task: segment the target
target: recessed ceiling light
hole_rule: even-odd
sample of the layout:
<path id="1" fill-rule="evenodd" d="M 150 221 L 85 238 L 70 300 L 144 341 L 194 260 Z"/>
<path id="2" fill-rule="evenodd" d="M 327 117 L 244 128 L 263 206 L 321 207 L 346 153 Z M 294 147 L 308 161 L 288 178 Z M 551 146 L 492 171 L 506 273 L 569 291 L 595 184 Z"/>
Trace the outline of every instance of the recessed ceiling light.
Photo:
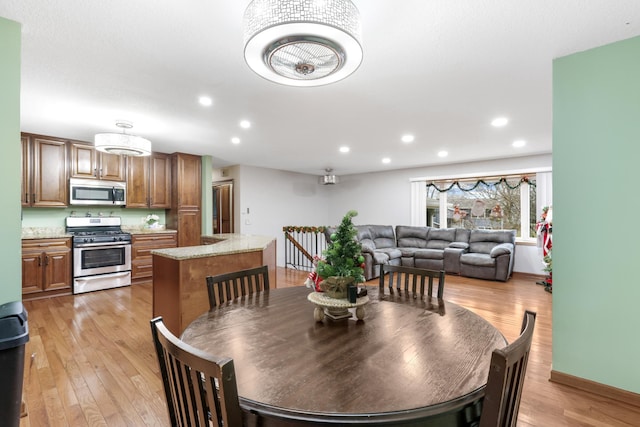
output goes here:
<path id="1" fill-rule="evenodd" d="M 526 141 L 524 140 L 517 140 L 512 143 L 512 146 L 517 148 L 524 147 L 526 145 Z"/>
<path id="2" fill-rule="evenodd" d="M 339 149 L 340 152 L 343 153 L 348 153 L 350 151 L 350 147 L 346 146 L 341 146 Z"/>
<path id="3" fill-rule="evenodd" d="M 241 142 L 240 138 L 236 137 L 232 137 L 231 140 L 232 143 L 235 144 L 239 144 Z"/>
<path id="4" fill-rule="evenodd" d="M 508 118 L 504 117 L 498 117 L 494 119 L 493 119 L 491 123 L 492 126 L 497 127 L 501 127 L 505 126 L 508 122 L 509 121 Z"/>
<path id="5" fill-rule="evenodd" d="M 440 158 L 446 157 L 448 156 L 448 152 L 444 150 L 442 150 L 437 153 L 438 157 L 442 157 Z"/>
<path id="6" fill-rule="evenodd" d="M 406 134 L 402 136 L 401 139 L 403 143 L 410 143 L 414 141 L 415 139 L 414 135 L 408 134 Z"/>
<path id="7" fill-rule="evenodd" d="M 210 97 L 206 96 L 200 96 L 198 99 L 199 103 L 203 106 L 207 106 L 207 107 L 212 105 L 213 101 Z"/>
<path id="8" fill-rule="evenodd" d="M 391 159 L 387 157 L 386 157 L 382 159 L 382 163 L 387 164 L 391 162 Z"/>
<path id="9" fill-rule="evenodd" d="M 247 129 L 251 127 L 251 123 L 247 120 L 243 120 L 241 121 L 240 122 L 240 127 L 244 128 L 242 129 Z"/>

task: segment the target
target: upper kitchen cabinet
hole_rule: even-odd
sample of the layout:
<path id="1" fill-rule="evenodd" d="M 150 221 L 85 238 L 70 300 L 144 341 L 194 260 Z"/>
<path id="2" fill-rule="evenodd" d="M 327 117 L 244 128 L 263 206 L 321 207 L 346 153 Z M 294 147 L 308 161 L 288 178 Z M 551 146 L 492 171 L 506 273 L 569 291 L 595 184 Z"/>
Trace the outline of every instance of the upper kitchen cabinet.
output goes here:
<path id="1" fill-rule="evenodd" d="M 105 153 L 97 151 L 93 145 L 75 141 L 70 143 L 70 156 L 71 160 L 70 173 L 70 178 L 99 179 L 117 181 L 125 181 L 126 177 L 126 157 L 114 154 Z"/>
<path id="2" fill-rule="evenodd" d="M 162 208 L 166 209 L 171 207 L 171 156 L 161 153 L 152 153 L 152 155 L 147 157 L 131 157 L 128 159 L 127 172 L 127 207 L 132 208 Z"/>
<path id="3" fill-rule="evenodd" d="M 174 196 L 172 207 L 178 210 L 188 209 L 193 210 L 200 210 L 202 197 L 201 192 L 201 158 L 195 155 L 180 153 L 173 153 L 173 160 L 172 178 L 173 198 Z"/>
<path id="4" fill-rule="evenodd" d="M 22 133 L 21 137 L 22 151 L 22 205 L 28 207 L 66 207 L 68 198 L 67 171 L 67 140 Z"/>

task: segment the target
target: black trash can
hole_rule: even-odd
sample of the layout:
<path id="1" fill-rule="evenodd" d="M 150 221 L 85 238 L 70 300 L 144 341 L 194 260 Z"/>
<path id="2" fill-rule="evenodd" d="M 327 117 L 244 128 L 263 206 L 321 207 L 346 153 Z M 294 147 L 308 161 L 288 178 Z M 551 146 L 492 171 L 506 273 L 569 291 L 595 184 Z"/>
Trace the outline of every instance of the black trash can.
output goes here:
<path id="1" fill-rule="evenodd" d="M 24 368 L 25 343 L 29 340 L 27 314 L 21 302 L 11 302 L 0 305 L 0 412 L 2 418 L 0 425 L 11 427 L 18 427 L 20 423 L 21 404 Z"/>

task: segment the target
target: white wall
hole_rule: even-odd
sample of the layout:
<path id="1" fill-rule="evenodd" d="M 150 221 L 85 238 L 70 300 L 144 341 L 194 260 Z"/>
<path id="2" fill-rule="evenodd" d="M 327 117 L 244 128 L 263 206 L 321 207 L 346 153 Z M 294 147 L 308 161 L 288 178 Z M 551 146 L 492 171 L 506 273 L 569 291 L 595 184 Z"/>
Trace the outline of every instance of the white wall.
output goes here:
<path id="1" fill-rule="evenodd" d="M 234 180 L 234 198 L 236 205 L 235 211 L 240 213 L 234 232 L 245 234 L 277 236 L 277 266 L 285 266 L 284 235 L 282 228 L 289 225 L 310 226 L 328 225 L 328 193 L 325 186 L 318 184 L 318 176 L 248 166 L 236 166 L 229 174 Z"/>
<path id="2" fill-rule="evenodd" d="M 284 245 L 282 227 L 289 225 L 309 226 L 337 225 L 348 210 L 355 209 L 359 214 L 354 220 L 354 224 L 377 224 L 410 225 L 410 207 L 411 203 L 410 180 L 414 178 L 446 176 L 479 176 L 532 170 L 551 167 L 551 154 L 543 155 L 439 166 L 340 176 L 340 184 L 324 186 L 318 184 L 318 176 L 247 166 L 235 166 L 226 170 L 226 179 L 233 178 L 236 204 L 236 232 L 246 234 L 260 234 L 278 236 L 278 266 L 284 266 Z M 543 274 L 540 254 L 536 246 L 517 245 L 514 271 L 535 274 Z"/>

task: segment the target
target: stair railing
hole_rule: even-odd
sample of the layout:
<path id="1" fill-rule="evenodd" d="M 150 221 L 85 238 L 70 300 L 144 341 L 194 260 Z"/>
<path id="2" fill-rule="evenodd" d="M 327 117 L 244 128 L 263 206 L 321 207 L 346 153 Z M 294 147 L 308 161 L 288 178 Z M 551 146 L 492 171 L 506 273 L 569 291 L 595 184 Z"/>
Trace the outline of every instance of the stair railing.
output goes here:
<path id="1" fill-rule="evenodd" d="M 324 234 L 326 227 L 322 226 L 285 226 L 283 229 L 285 236 L 285 268 L 291 268 L 308 271 L 314 271 L 314 267 L 313 260 L 314 256 L 321 256 L 323 251 L 327 248 L 327 243 Z"/>

